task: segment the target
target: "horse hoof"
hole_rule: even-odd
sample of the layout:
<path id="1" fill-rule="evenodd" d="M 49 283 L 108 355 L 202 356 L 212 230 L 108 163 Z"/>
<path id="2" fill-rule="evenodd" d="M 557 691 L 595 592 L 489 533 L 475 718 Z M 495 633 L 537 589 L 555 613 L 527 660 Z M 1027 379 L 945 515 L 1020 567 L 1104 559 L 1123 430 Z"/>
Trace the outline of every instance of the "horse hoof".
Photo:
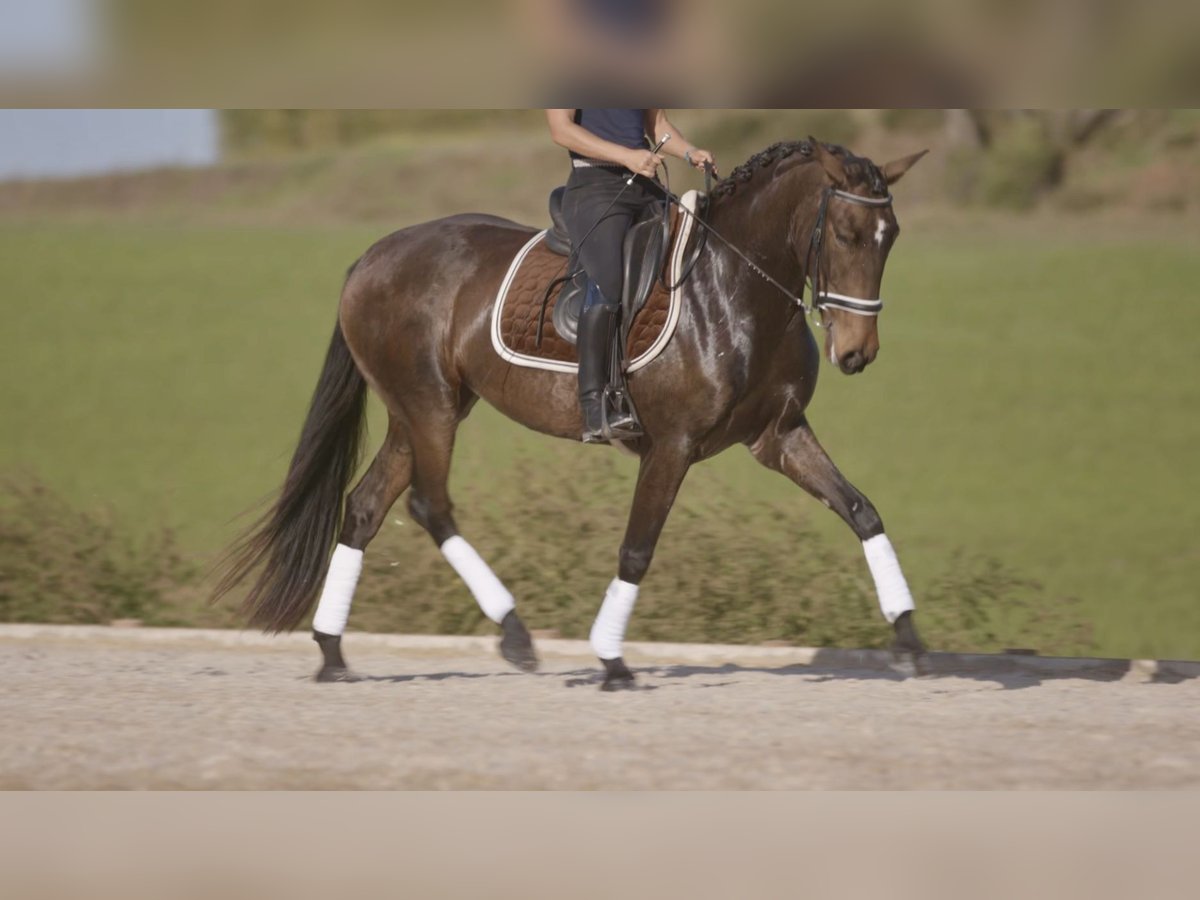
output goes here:
<path id="1" fill-rule="evenodd" d="M 529 673 L 537 671 L 539 664 L 530 634 L 514 611 L 510 611 L 501 622 L 502 636 L 499 647 L 502 658 L 521 671 Z"/>
<path id="2" fill-rule="evenodd" d="M 610 692 L 629 691 L 638 690 L 638 685 L 632 675 L 627 678 L 606 678 L 600 686 L 601 692 Z"/>
<path id="3" fill-rule="evenodd" d="M 621 657 L 611 660 L 601 660 L 605 668 L 605 677 L 600 687 L 600 691 L 611 692 L 633 690 L 638 687 L 634 676 Z"/>
<path id="4" fill-rule="evenodd" d="M 926 648 L 916 632 L 911 611 L 906 611 L 897 618 L 894 624 L 895 637 L 891 649 L 893 656 L 893 669 L 909 677 L 918 677 L 931 674 Z"/>
<path id="5" fill-rule="evenodd" d="M 319 683 L 353 683 L 361 681 L 365 679 L 343 666 L 323 666 L 314 677 L 314 680 Z"/>
<path id="6" fill-rule="evenodd" d="M 927 654 L 892 648 L 893 660 L 890 668 L 907 678 L 917 678 L 932 675 L 932 670 L 929 664 Z"/>

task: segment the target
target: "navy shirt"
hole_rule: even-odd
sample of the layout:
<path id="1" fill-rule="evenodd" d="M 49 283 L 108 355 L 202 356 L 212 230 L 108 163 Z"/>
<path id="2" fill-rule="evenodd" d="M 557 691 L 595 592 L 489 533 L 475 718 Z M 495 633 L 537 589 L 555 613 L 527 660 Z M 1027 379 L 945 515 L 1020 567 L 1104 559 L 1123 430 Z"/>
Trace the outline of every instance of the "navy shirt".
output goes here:
<path id="1" fill-rule="evenodd" d="M 631 149 L 648 149 L 645 134 L 645 109 L 576 109 L 575 122 L 593 134 L 603 139 Z M 572 151 L 570 156 L 578 158 L 582 155 Z"/>

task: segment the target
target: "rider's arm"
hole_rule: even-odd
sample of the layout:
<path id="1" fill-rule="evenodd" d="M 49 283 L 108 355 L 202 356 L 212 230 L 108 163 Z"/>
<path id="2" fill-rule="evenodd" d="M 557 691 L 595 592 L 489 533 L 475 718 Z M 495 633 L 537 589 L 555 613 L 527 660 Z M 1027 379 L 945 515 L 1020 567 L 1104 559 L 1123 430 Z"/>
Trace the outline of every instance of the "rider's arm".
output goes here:
<path id="1" fill-rule="evenodd" d="M 636 170 L 638 166 L 634 164 L 635 156 L 639 161 L 647 152 L 627 148 L 601 138 L 574 122 L 575 109 L 547 109 L 546 114 L 552 138 L 556 144 L 588 158 L 611 162 Z"/>
<path id="2" fill-rule="evenodd" d="M 669 120 L 665 109 L 646 109 L 646 124 L 647 132 L 656 144 L 666 135 L 670 135 L 670 139 L 660 152 L 687 160 L 698 168 L 706 161 L 713 162 L 712 154 L 691 144 Z"/>

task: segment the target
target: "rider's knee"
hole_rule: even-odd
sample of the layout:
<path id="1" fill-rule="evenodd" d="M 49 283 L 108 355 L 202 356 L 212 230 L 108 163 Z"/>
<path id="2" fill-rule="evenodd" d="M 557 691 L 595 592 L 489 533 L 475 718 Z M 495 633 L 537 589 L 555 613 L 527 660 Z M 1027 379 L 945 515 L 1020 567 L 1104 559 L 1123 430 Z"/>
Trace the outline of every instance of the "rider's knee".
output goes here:
<path id="1" fill-rule="evenodd" d="M 607 292 L 602 284 L 594 279 L 589 278 L 583 306 L 584 310 L 597 305 L 612 307 L 617 306 L 617 292 L 611 285 L 607 285 Z"/>

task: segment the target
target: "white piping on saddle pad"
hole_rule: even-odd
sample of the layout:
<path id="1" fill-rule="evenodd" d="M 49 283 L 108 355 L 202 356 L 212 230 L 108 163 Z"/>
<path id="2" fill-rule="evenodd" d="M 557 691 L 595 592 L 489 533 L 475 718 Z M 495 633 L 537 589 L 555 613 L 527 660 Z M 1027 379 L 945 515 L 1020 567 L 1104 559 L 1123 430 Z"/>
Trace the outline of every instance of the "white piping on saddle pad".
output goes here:
<path id="1" fill-rule="evenodd" d="M 533 236 L 518 252 L 501 284 L 492 312 L 491 333 L 493 348 L 501 358 L 514 365 L 563 373 L 576 374 L 578 366 L 574 363 L 545 359 L 516 352 L 504 345 L 501 334 L 501 312 L 511 286 L 526 256 L 547 235 L 545 230 Z M 682 284 L 671 291 L 667 321 L 662 331 L 650 347 L 631 362 L 626 371 L 631 373 L 641 369 L 660 355 L 669 342 L 678 323 L 682 304 Z M 686 247 L 693 226 L 694 216 L 682 213 L 683 217 L 671 255 L 669 274 L 670 283 L 676 283 Z M 694 212 L 700 193 L 692 189 L 683 195 L 681 202 L 689 213 Z"/>
<path id="2" fill-rule="evenodd" d="M 361 574 L 363 563 L 363 552 L 339 543 L 333 552 L 321 596 L 312 623 L 313 630 L 325 634 L 339 636 L 344 632 L 357 583 Z"/>

